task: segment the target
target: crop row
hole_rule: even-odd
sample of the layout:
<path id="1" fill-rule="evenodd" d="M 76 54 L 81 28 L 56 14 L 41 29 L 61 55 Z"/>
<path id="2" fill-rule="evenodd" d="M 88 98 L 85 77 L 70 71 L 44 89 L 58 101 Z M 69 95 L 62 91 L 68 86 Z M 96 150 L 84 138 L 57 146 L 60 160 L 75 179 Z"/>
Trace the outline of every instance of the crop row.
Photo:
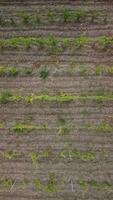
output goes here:
<path id="1" fill-rule="evenodd" d="M 70 159 L 75 159 L 73 158 L 79 159 L 83 161 L 92 161 L 96 159 L 96 156 L 97 152 L 93 151 L 79 151 L 75 149 L 76 150 L 63 150 L 57 153 L 54 153 L 51 148 L 49 148 L 41 152 L 38 152 L 34 151 L 29 153 L 25 153 L 20 151 L 8 151 L 2 152 L 0 153 L 0 157 L 6 160 L 13 160 L 21 158 L 24 159 L 30 159 L 32 164 L 34 165 L 32 166 L 36 166 L 40 161 L 40 160 L 44 159 L 49 160 L 47 159 L 51 160 L 52 158 L 55 159 L 59 158 L 61 159 L 65 159 L 69 158 Z"/>
<path id="2" fill-rule="evenodd" d="M 0 66 L 0 76 L 13 76 L 24 75 L 22 76 L 28 75 L 32 75 L 33 71 L 33 68 L 28 67 L 30 68 L 26 68 L 22 69 L 24 68 L 19 68 L 7 66 Z"/>
<path id="3" fill-rule="evenodd" d="M 60 24 L 61 23 L 68 23 L 72 22 L 75 23 L 79 23 L 84 20 L 88 19 L 87 21 L 91 22 L 92 23 L 98 23 L 101 21 L 105 23 L 107 22 L 107 14 L 94 10 L 70 10 L 66 9 L 56 10 L 53 11 L 48 9 L 48 10 L 42 12 L 44 13 L 43 17 L 41 11 L 34 11 L 36 12 L 32 14 L 28 14 L 30 13 L 26 11 L 22 11 L 18 12 L 16 16 L 8 16 L 8 17 L 1 14 L 0 19 L 0 26 L 4 27 L 8 26 L 12 26 L 29 25 L 35 25 L 33 26 L 42 25 L 56 23 Z"/>
<path id="4" fill-rule="evenodd" d="M 88 95 L 90 94 L 82 95 L 76 95 L 65 93 L 64 92 L 59 95 L 53 96 L 52 96 L 45 94 L 33 94 L 26 97 L 22 97 L 21 95 L 17 95 L 12 93 L 8 91 L 1 93 L 0 96 L 0 104 L 5 104 L 11 102 L 17 102 L 23 100 L 26 102 L 24 103 L 31 104 L 35 101 L 50 102 L 61 102 L 59 103 L 68 102 L 75 101 L 77 100 L 85 102 L 88 101 L 94 101 L 99 103 L 105 101 L 112 101 L 113 99 L 113 94 L 111 93 L 105 93 L 98 95 L 100 94 L 94 95 Z"/>
<path id="5" fill-rule="evenodd" d="M 49 75 L 49 71 L 46 66 L 42 67 L 40 67 L 40 69 L 38 73 L 31 67 L 27 68 L 23 68 L 10 66 L 0 66 L 0 77 L 12 77 L 23 76 L 27 76 L 38 75 L 39 73 L 39 77 L 41 77 L 43 79 L 47 78 Z M 78 66 L 75 65 L 71 66 L 66 69 L 61 70 L 60 74 L 61 73 L 62 75 L 62 71 L 63 72 L 70 75 L 77 75 L 86 76 L 84 77 L 91 75 L 101 76 L 102 75 L 113 75 L 113 66 L 106 66 L 98 65 L 93 68 L 95 69 L 87 68 L 87 66 Z M 57 74 L 57 71 L 56 72 Z M 55 73 L 54 74 L 55 76 Z"/>
<path id="6" fill-rule="evenodd" d="M 10 77 L 23 76 L 27 76 L 38 75 L 39 73 L 39 77 L 43 79 L 45 79 L 49 74 L 49 70 L 48 72 L 47 68 L 43 67 L 42 66 L 38 73 L 34 71 L 34 69 L 32 67 L 26 68 L 15 67 L 11 66 L 13 67 L 7 66 L 0 66 L 0 77 Z"/>
<path id="7" fill-rule="evenodd" d="M 58 126 L 53 128 L 54 130 L 58 131 L 59 134 L 64 135 L 68 134 L 73 131 L 79 130 L 84 131 L 84 130 L 89 131 L 87 130 L 91 131 L 95 131 L 94 130 L 103 132 L 107 133 L 109 132 L 113 132 L 113 126 L 109 124 L 109 123 L 104 120 L 104 121 L 96 125 L 97 124 L 89 123 L 84 123 L 81 125 L 73 124 L 75 125 L 69 124 L 68 124 L 65 122 L 59 122 L 59 125 Z M 26 123 L 17 123 L 13 125 L 12 126 L 12 127 L 8 129 L 11 131 L 11 132 L 19 134 L 29 133 L 33 131 L 34 130 L 49 130 L 53 129 L 47 124 L 39 125 L 28 123 L 30 124 Z M 0 129 L 2 129 L 6 128 L 4 124 L 5 123 L 1 123 L 0 125 Z"/>
<path id="8" fill-rule="evenodd" d="M 93 75 L 99 76 L 106 75 L 112 75 L 113 73 L 113 66 L 106 66 L 106 67 L 101 65 L 97 65 L 93 67 L 95 68 L 88 68 L 88 66 L 75 66 L 77 65 L 73 66 L 75 65 L 71 66 L 66 69 L 64 69 L 64 73 L 65 72 L 70 75 L 71 75 L 75 74 L 84 76 Z"/>
<path id="9" fill-rule="evenodd" d="M 32 37 L 22 37 L 6 39 L 0 39 L 0 47 L 2 50 L 7 47 L 11 47 L 16 48 L 22 46 L 23 46 L 27 49 L 28 49 L 32 46 L 36 46 L 40 48 L 45 47 L 49 47 L 55 52 L 61 52 L 65 50 L 65 49 L 69 47 L 73 47 L 80 48 L 87 44 L 92 44 L 92 46 L 96 45 L 103 50 L 105 50 L 108 48 L 112 47 L 113 43 L 113 36 L 101 36 L 93 38 L 88 37 L 81 35 L 80 37 L 76 38 L 65 38 L 67 37 L 59 38 L 55 37 L 57 36 L 51 35 L 47 37 L 36 38 Z"/>
<path id="10" fill-rule="evenodd" d="M 64 189 L 65 185 L 69 184 L 70 183 L 66 181 L 67 177 L 61 177 L 59 181 L 54 172 L 50 172 L 49 175 L 49 179 L 45 180 L 47 181 L 42 181 L 39 179 L 35 179 L 31 181 L 24 179 L 20 181 L 13 179 L 9 178 L 5 178 L 0 180 L 0 191 L 2 192 L 7 190 L 11 191 L 12 190 L 13 192 L 14 186 L 16 190 L 16 186 L 19 187 L 23 188 L 21 189 L 25 189 L 32 183 L 33 184 L 36 190 L 42 191 L 46 193 L 54 193 L 60 191 L 63 186 Z M 100 182 L 95 180 L 88 181 L 82 180 L 77 180 L 76 182 L 72 183 L 73 185 L 73 189 L 75 189 L 74 186 L 75 184 L 86 192 L 91 188 L 93 188 L 95 190 L 100 190 L 113 191 L 113 185 L 107 181 Z"/>

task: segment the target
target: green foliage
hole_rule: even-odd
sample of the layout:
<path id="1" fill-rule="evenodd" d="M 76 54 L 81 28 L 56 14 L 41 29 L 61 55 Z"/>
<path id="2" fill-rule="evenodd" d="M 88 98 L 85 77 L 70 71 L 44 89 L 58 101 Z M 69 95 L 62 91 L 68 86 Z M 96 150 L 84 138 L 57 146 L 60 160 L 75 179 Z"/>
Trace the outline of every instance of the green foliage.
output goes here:
<path id="1" fill-rule="evenodd" d="M 0 129 L 3 129 L 4 127 L 4 123 L 0 123 Z"/>
<path id="2" fill-rule="evenodd" d="M 0 181 L 0 185 L 6 187 L 7 188 L 8 186 L 8 188 L 12 186 L 14 182 L 12 179 L 8 178 L 6 179 L 1 179 Z"/>
<path id="3" fill-rule="evenodd" d="M 49 159 L 51 157 L 52 153 L 52 149 L 51 148 L 47 148 L 49 149 L 44 150 L 42 154 L 42 158 L 43 157 L 47 159 Z"/>
<path id="4" fill-rule="evenodd" d="M 49 73 L 49 72 L 46 68 L 42 68 L 39 73 L 40 73 L 40 78 L 45 79 L 48 77 Z"/>
<path id="5" fill-rule="evenodd" d="M 108 73 L 112 75 L 113 73 L 113 66 L 110 66 L 108 69 Z"/>
<path id="6" fill-rule="evenodd" d="M 96 156 L 95 152 L 91 151 L 87 152 L 83 153 L 85 152 L 82 152 L 75 150 L 73 151 L 61 151 L 59 155 L 60 158 L 77 158 L 84 161 L 91 161 L 95 159 L 96 157 Z"/>
<path id="7" fill-rule="evenodd" d="M 105 122 L 103 122 L 99 125 L 98 126 L 98 130 L 104 132 L 112 132 L 113 130 L 113 126 L 111 126 Z"/>
<path id="8" fill-rule="evenodd" d="M 18 95 L 12 95 L 12 93 L 8 91 L 4 92 L 0 95 L 0 102 L 1 104 L 5 104 L 9 102 L 15 102 L 20 100 L 22 98 Z"/>
<path id="9" fill-rule="evenodd" d="M 43 125 L 39 125 L 29 124 L 21 123 L 17 123 L 13 125 L 11 129 L 12 130 L 17 133 L 28 133 L 34 130 L 47 129 L 48 127 L 49 126 L 45 124 Z"/>
<path id="10" fill-rule="evenodd" d="M 78 49 L 79 48 L 83 47 L 86 43 L 90 41 L 90 39 L 89 38 L 84 36 L 81 36 L 76 39 L 75 40 L 75 47 L 76 45 Z"/>
<path id="11" fill-rule="evenodd" d="M 63 117 L 59 117 L 58 120 L 60 124 L 61 125 L 65 125 L 66 121 Z"/>
<path id="12" fill-rule="evenodd" d="M 30 131 L 37 129 L 37 126 L 36 125 L 28 124 L 18 123 L 14 125 L 13 124 L 12 130 L 18 133 L 28 132 L 32 132 Z"/>
<path id="13" fill-rule="evenodd" d="M 29 24 L 30 20 L 30 15 L 25 11 L 21 11 L 19 14 L 20 19 L 21 17 L 21 22 L 25 25 Z"/>
<path id="14" fill-rule="evenodd" d="M 47 15 L 49 22 L 54 22 L 55 20 L 55 16 L 53 12 L 54 11 L 52 11 L 48 9 L 47 11 Z"/>
<path id="15" fill-rule="evenodd" d="M 0 97 L 0 103 L 5 104 L 11 101 L 12 95 L 10 92 L 5 92 L 1 94 Z"/>
<path id="16" fill-rule="evenodd" d="M 7 66 L 0 66 L 0 76 L 5 76 L 9 77 L 12 76 L 14 77 L 20 75 L 31 75 L 33 71 L 33 69 L 31 68 L 26 68 L 22 69 L 24 68 L 19 68 Z"/>
<path id="17" fill-rule="evenodd" d="M 56 11 L 54 10 L 47 9 L 47 11 L 44 11 L 46 16 L 47 17 L 41 19 L 42 10 L 37 10 L 32 14 L 25 10 L 22 11 L 18 13 L 17 14 L 16 16 L 12 16 L 7 18 L 7 16 L 0 15 L 0 26 L 4 27 L 5 26 L 13 26 L 30 25 L 38 25 L 42 23 L 43 24 L 48 24 L 48 22 L 53 23 L 53 22 L 57 22 L 61 23 L 63 22 L 68 23 L 72 22 L 75 23 L 79 23 L 83 20 L 90 19 L 90 20 L 92 23 L 97 22 L 99 22 L 100 17 L 102 18 L 104 23 L 108 22 L 107 21 L 107 15 L 101 12 L 94 10 L 83 10 L 85 9 L 77 10 L 71 10 L 63 8 L 63 9 L 58 10 L 58 8 Z M 46 20 L 47 18 L 47 22 Z M 43 19 L 43 22 L 42 20 Z"/>
<path id="18" fill-rule="evenodd" d="M 74 11 L 73 11 L 66 9 L 64 11 L 63 9 L 62 15 L 65 23 L 66 22 L 80 22 L 80 20 L 87 16 L 88 12 L 87 14 L 87 11 L 82 10 Z"/>
<path id="19" fill-rule="evenodd" d="M 17 152 L 7 151 L 3 153 L 3 156 L 5 160 L 11 160 L 15 158 L 21 157 L 22 155 L 22 153 L 21 152 Z"/>
<path id="20" fill-rule="evenodd" d="M 32 152 L 31 155 L 31 160 L 33 165 L 36 166 L 38 162 L 39 154 L 35 152 Z"/>
<path id="21" fill-rule="evenodd" d="M 104 68 L 102 66 L 98 65 L 97 67 L 96 65 L 95 71 L 96 75 L 102 75 L 104 71 Z"/>
<path id="22" fill-rule="evenodd" d="M 88 190 L 88 186 L 87 182 L 83 181 L 85 180 L 81 180 L 80 179 L 79 184 L 86 193 Z"/>
<path id="23" fill-rule="evenodd" d="M 88 189 L 90 186 L 94 188 L 96 190 L 100 190 L 101 189 L 106 190 L 110 191 L 108 190 L 113 190 L 113 185 L 112 185 L 106 181 L 104 182 L 99 182 L 95 180 L 87 181 L 81 180 L 80 179 L 79 184 L 83 189 L 84 190 L 88 190 Z"/>
<path id="24" fill-rule="evenodd" d="M 102 36 L 94 38 L 87 37 L 82 35 L 79 37 L 75 39 L 63 38 L 60 39 L 54 36 L 55 35 L 51 35 L 47 37 L 36 38 L 30 37 L 22 37 L 6 39 L 1 39 L 0 41 L 0 45 L 1 49 L 2 49 L 7 46 L 16 48 L 21 45 L 28 49 L 29 48 L 33 45 L 40 47 L 40 48 L 48 46 L 50 47 L 52 51 L 57 52 L 58 52 L 64 49 L 63 47 L 65 47 L 72 46 L 70 47 L 77 46 L 75 47 L 80 48 L 82 47 L 86 44 L 92 43 L 92 42 L 102 46 L 102 47 L 107 48 L 111 47 L 112 44 L 113 46 L 113 37 L 107 36 Z"/>
<path id="25" fill-rule="evenodd" d="M 35 179 L 33 182 L 36 188 L 45 192 L 49 193 L 53 193 L 58 191 L 58 187 L 56 177 L 54 173 L 50 173 L 49 176 L 49 180 L 47 184 L 43 184 L 39 179 Z"/>
<path id="26" fill-rule="evenodd" d="M 59 127 L 58 130 L 59 134 L 64 135 L 66 135 L 70 133 L 72 129 L 73 128 L 69 125 L 63 125 Z"/>
<path id="27" fill-rule="evenodd" d="M 33 24 L 37 23 L 35 24 L 40 24 L 41 22 L 40 14 L 38 10 L 37 10 L 35 14 L 32 19 L 32 21 L 35 23 Z"/>
<path id="28" fill-rule="evenodd" d="M 102 46 L 103 50 L 107 50 L 112 44 L 113 46 L 113 37 L 111 36 L 102 36 L 98 38 L 97 39 L 97 43 Z"/>

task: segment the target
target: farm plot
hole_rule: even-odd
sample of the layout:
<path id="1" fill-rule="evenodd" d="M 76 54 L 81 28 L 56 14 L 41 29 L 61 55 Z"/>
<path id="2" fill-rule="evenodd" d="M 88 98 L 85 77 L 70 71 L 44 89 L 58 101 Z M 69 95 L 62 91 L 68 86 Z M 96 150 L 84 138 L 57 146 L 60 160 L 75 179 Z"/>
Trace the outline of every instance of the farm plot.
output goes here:
<path id="1" fill-rule="evenodd" d="M 32 0 L 18 1 L 1 1 L 0 4 L 1 11 L 0 16 L 0 200 L 25 200 L 29 199 L 50 200 L 103 200 L 113 199 L 113 26 L 113 1 L 96 1 L 92 0 L 82 1 L 83 0 L 71 1 L 67 0 L 61 1 L 57 0 L 41 1 Z"/>

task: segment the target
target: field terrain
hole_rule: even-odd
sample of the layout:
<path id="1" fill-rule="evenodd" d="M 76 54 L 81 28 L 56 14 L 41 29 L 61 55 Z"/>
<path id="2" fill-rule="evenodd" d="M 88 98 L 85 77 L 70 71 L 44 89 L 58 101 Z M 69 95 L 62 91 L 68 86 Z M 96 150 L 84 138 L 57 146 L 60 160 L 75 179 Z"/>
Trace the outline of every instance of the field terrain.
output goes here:
<path id="1" fill-rule="evenodd" d="M 1 0 L 0 3 L 0 200 L 113 200 L 113 1 L 95 0 L 23 0 Z"/>

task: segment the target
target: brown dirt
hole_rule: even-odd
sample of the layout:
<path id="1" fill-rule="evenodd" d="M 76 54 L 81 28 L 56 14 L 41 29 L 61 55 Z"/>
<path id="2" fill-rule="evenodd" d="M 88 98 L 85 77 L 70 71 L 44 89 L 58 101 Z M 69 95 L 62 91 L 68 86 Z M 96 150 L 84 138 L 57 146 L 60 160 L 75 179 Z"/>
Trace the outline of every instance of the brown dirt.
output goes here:
<path id="1" fill-rule="evenodd" d="M 89 200 L 113 200 L 113 187 L 109 190 L 102 188 L 95 188 L 91 186 L 85 191 L 78 183 L 79 180 L 85 180 L 87 183 L 94 179 L 100 183 L 108 181 L 113 186 L 113 132 L 102 133 L 102 131 L 90 130 L 73 130 L 67 135 L 60 135 L 57 129 L 59 126 L 58 118 L 61 117 L 65 118 L 67 124 L 76 124 L 81 126 L 85 123 L 89 123 L 98 124 L 106 120 L 111 123 L 113 118 L 113 101 L 108 101 L 101 103 L 76 101 L 67 103 L 45 102 L 35 102 L 29 106 L 23 101 L 15 103 L 8 103 L 0 106 L 0 122 L 4 123 L 5 127 L 0 130 L 0 179 L 10 178 L 14 180 L 15 184 L 11 187 L 7 188 L 3 191 L 0 185 L 0 200 Z M 106 69 L 113 64 L 113 50 L 112 48 L 104 52 L 94 48 L 90 45 L 88 45 L 78 50 L 72 48 L 58 54 L 48 51 L 47 48 L 40 50 L 34 47 L 27 51 L 23 48 L 14 49 L 8 48 L 0 53 L 0 66 L 9 65 L 22 68 L 32 67 L 34 71 L 34 75 L 26 77 L 18 75 L 17 77 L 0 77 L 0 92 L 8 90 L 12 92 L 20 94 L 24 96 L 34 93 L 45 93 L 51 95 L 56 95 L 62 92 L 77 94 L 94 94 L 98 91 L 107 90 L 113 93 L 113 88 L 112 75 L 106 73 L 98 77 L 94 72 L 96 66 L 101 64 Z M 89 9 L 102 11 L 108 15 L 108 20 L 107 24 L 101 23 L 88 23 L 87 20 L 83 23 L 54 24 L 35 27 L 30 26 L 12 27 L 0 27 L 0 38 L 11 38 L 21 36 L 37 37 L 52 34 L 59 37 L 68 37 L 74 38 L 84 33 L 90 37 L 95 37 L 104 35 L 108 36 L 113 34 L 113 1 L 93 0 L 84 1 L 80 0 L 75 1 L 64 0 L 66 1 L 54 0 L 45 1 L 43 0 L 32 0 L 17 1 L 13 0 L 7 1 L 0 1 L 0 8 L 3 14 L 9 16 L 15 16 L 18 11 L 22 10 L 26 10 L 32 13 L 38 8 L 42 10 L 42 14 L 47 7 L 54 10 L 63 6 L 70 9 Z M 22 122 L 34 124 L 49 124 L 50 130 L 35 130 L 27 134 L 16 134 L 9 129 L 13 124 Z M 33 179 L 40 179 L 45 185 L 49 181 L 49 172 L 54 172 L 56 176 L 59 189 L 57 192 L 50 194 L 40 189 L 36 189 L 33 184 Z M 74 149 L 82 152 L 93 151 L 96 153 L 96 158 L 92 161 L 86 161 L 76 158 L 59 158 L 58 153 L 63 150 L 68 151 Z M 40 158 L 37 166 L 33 166 L 31 162 L 30 156 L 32 152 L 41 152 L 50 148 L 52 151 L 52 155 L 50 159 Z M 86 66 L 89 71 L 89 75 L 71 74 L 65 71 L 73 65 L 77 66 L 81 65 Z M 10 151 L 20 151 L 25 154 L 23 157 L 6 160 L 2 156 L 4 152 Z M 39 76 L 39 71 L 42 66 L 46 66 L 50 73 L 46 80 L 42 80 Z M 23 186 L 22 183 L 23 180 L 27 180 L 27 185 Z"/>

